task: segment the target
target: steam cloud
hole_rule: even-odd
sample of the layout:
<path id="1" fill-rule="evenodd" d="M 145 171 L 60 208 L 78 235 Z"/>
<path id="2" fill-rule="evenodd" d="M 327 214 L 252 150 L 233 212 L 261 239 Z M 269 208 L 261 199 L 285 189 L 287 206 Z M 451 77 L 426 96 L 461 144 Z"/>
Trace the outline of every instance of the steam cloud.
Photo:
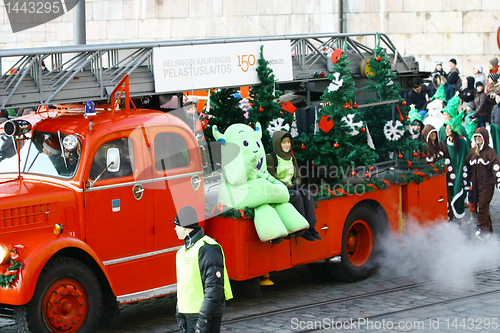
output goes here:
<path id="1" fill-rule="evenodd" d="M 380 257 L 378 273 L 385 276 L 408 277 L 419 277 L 419 282 L 422 278 L 436 283 L 437 287 L 455 290 L 463 290 L 473 288 L 475 282 L 474 275 L 478 272 L 485 270 L 498 268 L 500 263 L 500 242 L 497 235 L 492 236 L 484 242 L 474 239 L 475 225 L 467 225 L 468 217 L 463 219 L 462 224 L 445 222 L 431 230 L 422 230 L 417 234 L 386 242 Z"/>

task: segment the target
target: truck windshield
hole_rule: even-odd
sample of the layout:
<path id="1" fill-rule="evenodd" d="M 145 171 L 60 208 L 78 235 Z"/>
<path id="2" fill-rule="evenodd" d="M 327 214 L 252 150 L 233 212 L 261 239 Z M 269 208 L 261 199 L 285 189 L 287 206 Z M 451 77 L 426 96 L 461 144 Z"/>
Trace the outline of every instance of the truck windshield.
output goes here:
<path id="1" fill-rule="evenodd" d="M 22 140 L 20 145 L 21 171 L 23 173 L 37 174 L 69 179 L 73 177 L 77 169 L 81 153 L 81 145 L 77 137 L 73 135 L 68 135 L 60 133 L 34 132 L 32 139 Z M 14 138 L 6 136 L 5 134 L 0 134 L 0 173 L 18 173 L 18 164 L 17 145 Z"/>

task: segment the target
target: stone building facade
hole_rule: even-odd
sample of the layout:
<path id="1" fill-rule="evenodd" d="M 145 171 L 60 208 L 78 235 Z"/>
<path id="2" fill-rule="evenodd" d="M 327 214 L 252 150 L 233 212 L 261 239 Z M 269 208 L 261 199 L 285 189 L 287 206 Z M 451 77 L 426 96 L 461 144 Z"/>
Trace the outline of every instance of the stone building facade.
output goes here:
<path id="1" fill-rule="evenodd" d="M 93 44 L 200 38 L 219 38 L 223 37 L 340 32 L 339 0 L 86 0 L 86 30 L 87 44 Z M 416 56 L 422 70 L 432 71 L 436 60 L 442 60 L 446 71 L 449 58 L 456 58 L 462 75 L 471 75 L 474 64 L 483 64 L 487 73 L 488 61 L 500 54 L 497 35 L 500 19 L 500 0 L 343 0 L 343 32 L 353 33 L 377 31 L 387 33 L 401 54 Z M 3 1 L 0 5 L 0 49 L 69 45 L 73 44 L 73 14 L 70 12 L 50 22 L 22 32 L 12 33 Z"/>

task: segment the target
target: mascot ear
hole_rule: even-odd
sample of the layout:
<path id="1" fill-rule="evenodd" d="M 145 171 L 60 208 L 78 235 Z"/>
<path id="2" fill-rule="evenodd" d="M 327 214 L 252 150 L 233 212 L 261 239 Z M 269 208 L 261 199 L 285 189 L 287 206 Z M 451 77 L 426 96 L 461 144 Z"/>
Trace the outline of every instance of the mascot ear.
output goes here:
<path id="1" fill-rule="evenodd" d="M 260 122 L 257 122 L 255 128 L 255 132 L 258 139 L 261 140 L 262 138 L 262 130 Z"/>
<path id="2" fill-rule="evenodd" d="M 212 127 L 212 133 L 217 142 L 221 144 L 221 145 L 225 145 L 226 143 L 226 141 L 224 135 L 218 131 L 218 129 L 216 125 L 215 125 L 213 126 Z"/>

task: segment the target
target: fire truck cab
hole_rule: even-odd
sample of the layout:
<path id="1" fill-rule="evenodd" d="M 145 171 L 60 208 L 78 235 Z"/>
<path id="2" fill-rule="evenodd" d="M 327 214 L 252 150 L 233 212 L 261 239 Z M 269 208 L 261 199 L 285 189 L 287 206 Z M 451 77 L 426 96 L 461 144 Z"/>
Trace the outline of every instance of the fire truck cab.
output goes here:
<path id="1" fill-rule="evenodd" d="M 179 119 L 166 113 L 131 109 L 119 110 L 104 108 L 89 116 L 81 105 L 80 109 L 50 110 L 10 121 L 0 127 L 1 152 L 0 159 L 0 243 L 2 258 L 0 276 L 3 286 L 0 292 L 0 302 L 4 308 L 13 308 L 19 326 L 57 332 L 93 331 L 98 325 L 102 310 L 118 312 L 117 303 L 126 303 L 176 292 L 175 253 L 182 243 L 173 231 L 173 221 L 180 207 L 191 206 L 196 210 L 200 220 L 204 220 L 204 203 L 202 163 L 197 141 L 187 125 Z"/>

